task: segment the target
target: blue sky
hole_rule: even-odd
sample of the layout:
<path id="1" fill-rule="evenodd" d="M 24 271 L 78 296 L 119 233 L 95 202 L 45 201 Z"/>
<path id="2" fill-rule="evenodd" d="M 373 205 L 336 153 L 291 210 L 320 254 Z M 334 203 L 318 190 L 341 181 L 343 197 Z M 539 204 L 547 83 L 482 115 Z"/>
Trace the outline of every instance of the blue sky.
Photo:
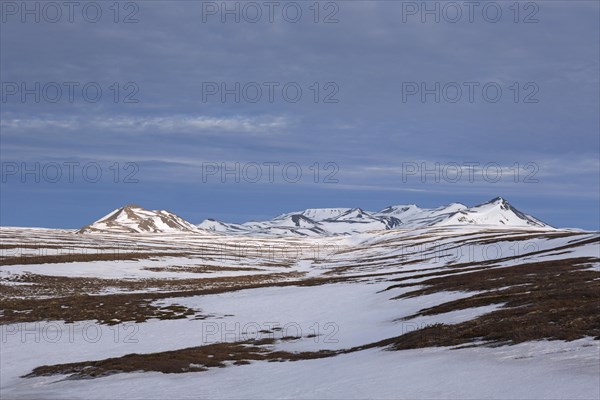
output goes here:
<path id="1" fill-rule="evenodd" d="M 21 2 L 3 2 L 0 28 L 1 146 L 2 172 L 0 218 L 4 226 L 80 227 L 125 204 L 134 203 L 150 209 L 168 209 L 197 224 L 207 217 L 236 222 L 270 218 L 283 212 L 314 207 L 360 207 L 375 211 L 391 204 L 415 203 L 426 208 L 458 201 L 471 206 L 501 195 L 518 208 L 554 226 L 599 229 L 600 161 L 599 3 L 595 1 L 557 1 L 480 3 L 470 16 L 466 6 L 448 7 L 445 3 L 427 2 L 428 9 L 439 7 L 439 22 L 417 2 L 357 1 L 319 2 L 317 16 L 314 2 L 277 2 L 272 17 L 263 2 L 228 2 L 229 14 L 223 12 L 222 2 L 180 1 L 121 2 L 116 15 L 113 2 L 96 1 L 85 11 L 74 9 L 70 22 L 67 8 L 57 11 L 38 2 L 26 2 L 32 13 L 23 12 Z M 97 8 L 103 14 L 93 23 Z"/>

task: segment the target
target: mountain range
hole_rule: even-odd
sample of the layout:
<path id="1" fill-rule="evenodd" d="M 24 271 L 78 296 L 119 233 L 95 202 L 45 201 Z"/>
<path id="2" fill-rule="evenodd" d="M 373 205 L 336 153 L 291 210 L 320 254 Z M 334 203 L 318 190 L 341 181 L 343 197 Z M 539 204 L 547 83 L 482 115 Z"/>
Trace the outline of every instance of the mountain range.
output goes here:
<path id="1" fill-rule="evenodd" d="M 127 205 L 113 211 L 95 222 L 80 229 L 77 233 L 206 233 L 210 231 L 230 234 L 316 236 L 347 235 L 369 231 L 440 226 L 458 226 L 475 225 L 497 227 L 527 227 L 547 229 L 554 229 L 551 226 L 514 208 L 510 203 L 500 196 L 489 201 L 470 208 L 460 203 L 454 203 L 433 209 L 421 208 L 413 204 L 390 206 L 376 212 L 364 210 L 360 208 L 329 208 L 309 209 L 283 214 L 266 221 L 255 221 L 239 224 L 207 219 L 195 225 L 168 211 L 162 210 L 148 210 L 136 205 Z"/>

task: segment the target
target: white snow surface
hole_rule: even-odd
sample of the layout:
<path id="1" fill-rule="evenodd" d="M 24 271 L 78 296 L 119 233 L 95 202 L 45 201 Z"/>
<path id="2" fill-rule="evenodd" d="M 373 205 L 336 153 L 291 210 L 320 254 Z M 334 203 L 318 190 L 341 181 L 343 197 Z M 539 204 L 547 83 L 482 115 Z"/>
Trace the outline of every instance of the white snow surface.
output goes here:
<path id="1" fill-rule="evenodd" d="M 249 365 L 211 370 L 207 372 L 178 374 L 144 373 L 121 374 L 87 381 L 57 381 L 55 377 L 36 378 L 29 386 L 15 384 L 2 398 L 55 399 L 112 399 L 116 398 L 139 399 L 175 398 L 180 399 L 364 399 L 579 399 L 596 399 L 599 393 L 598 341 L 583 339 L 572 342 L 531 342 L 509 347 L 451 350 L 440 348 L 394 352 L 371 350 L 326 359 L 279 363 L 253 363 Z"/>
<path id="2" fill-rule="evenodd" d="M 600 397 L 600 342 L 589 337 L 569 342 L 543 340 L 508 346 L 455 349 L 443 347 L 396 351 L 378 348 L 322 359 L 287 362 L 261 362 L 184 374 L 164 374 L 152 372 L 123 373 L 95 379 L 72 380 L 60 375 L 31 378 L 21 377 L 40 365 L 104 359 L 134 353 L 150 353 L 223 342 L 235 342 L 258 336 L 256 328 L 283 327 L 278 335 L 302 336 L 295 340 L 277 342 L 274 349 L 294 352 L 343 349 L 368 344 L 438 323 L 459 323 L 502 308 L 502 304 L 405 319 L 425 308 L 478 294 L 474 292 L 440 292 L 428 295 L 398 299 L 392 298 L 419 287 L 387 289 L 392 283 L 383 278 L 410 278 L 402 283 L 419 283 L 423 272 L 441 272 L 453 264 L 493 262 L 490 268 L 578 257 L 591 258 L 590 269 L 600 270 L 600 247 L 597 232 L 557 230 L 531 225 L 512 226 L 487 224 L 515 212 L 501 204 L 485 204 L 476 209 L 478 222 L 448 226 L 437 222 L 430 226 L 357 232 L 350 235 L 264 236 L 259 233 L 241 236 L 220 232 L 198 231 L 141 232 L 133 236 L 126 230 L 136 226 L 123 219 L 124 232 L 83 235 L 67 230 L 0 228 L 1 243 L 0 258 L 105 252 L 107 248 L 124 253 L 157 253 L 155 257 L 125 261 L 59 262 L 48 264 L 17 263 L 0 267 L 0 281 L 27 274 L 108 279 L 172 279 L 245 276 L 295 271 L 309 277 L 391 274 L 317 286 L 274 286 L 198 296 L 171 297 L 155 301 L 158 306 L 183 305 L 198 310 L 207 319 L 151 320 L 141 323 L 123 323 L 110 327 L 90 320 L 67 325 L 62 321 L 0 325 L 0 399 L 84 399 L 147 398 L 268 399 L 280 398 L 335 399 L 366 398 L 397 399 L 591 399 Z M 445 208 L 424 211 L 412 205 L 372 214 L 356 209 L 307 210 L 305 217 L 321 222 L 363 219 L 370 222 L 374 214 L 407 220 L 424 218 L 433 221 L 453 213 L 468 212 L 466 207 L 456 203 Z M 197 273 L 176 270 L 176 266 L 221 267 L 213 272 Z M 292 217 L 286 214 L 277 218 L 282 222 Z M 147 267 L 165 268 L 156 273 Z M 237 266 L 258 270 L 235 270 Z"/>

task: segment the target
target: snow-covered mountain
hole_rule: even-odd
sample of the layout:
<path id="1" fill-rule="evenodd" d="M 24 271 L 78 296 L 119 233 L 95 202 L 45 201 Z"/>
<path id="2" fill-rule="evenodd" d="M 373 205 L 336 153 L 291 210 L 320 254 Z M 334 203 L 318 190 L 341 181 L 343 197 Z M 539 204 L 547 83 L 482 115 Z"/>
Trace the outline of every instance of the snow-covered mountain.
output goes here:
<path id="1" fill-rule="evenodd" d="M 467 225 L 545 228 L 552 229 L 552 227 L 539 220 L 516 209 L 505 200 L 499 197 L 487 202 L 470 208 L 460 203 L 453 203 L 446 206 L 431 209 L 420 208 L 414 204 L 390 206 L 377 212 L 367 211 L 360 208 L 336 208 L 310 209 L 282 214 L 270 220 L 246 222 L 242 224 L 228 223 L 212 219 L 207 219 L 198 225 L 194 225 L 172 213 L 161 210 L 150 211 L 134 205 L 129 205 L 116 210 L 97 221 L 81 229 L 79 233 L 100 232 L 131 233 L 156 232 L 170 233 L 177 232 L 197 232 L 209 231 L 233 234 L 300 236 L 318 236 L 345 235 L 370 231 L 404 228 L 404 229 L 441 226 Z"/>
<path id="2" fill-rule="evenodd" d="M 490 201 L 468 209 L 459 210 L 443 220 L 436 223 L 436 225 L 459 225 L 466 224 L 502 226 L 540 227 L 545 228 L 550 226 L 541 221 L 518 210 L 509 204 L 505 199 L 499 197 Z"/>
<path id="3" fill-rule="evenodd" d="M 186 221 L 180 217 L 168 211 L 162 210 L 147 210 L 135 205 L 127 205 L 123 207 L 115 210 L 95 222 L 80 229 L 78 233 L 143 233 L 147 232 L 154 233 L 197 232 L 201 231 L 196 226 Z"/>
<path id="4" fill-rule="evenodd" d="M 393 216 L 401 220 L 401 227 L 406 228 L 432 226 L 463 225 L 483 225 L 498 226 L 551 228 L 552 227 L 539 220 L 516 209 L 500 196 L 487 202 L 470 208 L 460 203 L 454 203 L 434 209 L 421 209 L 415 205 L 401 206 L 391 206 L 374 214 Z"/>
<path id="5" fill-rule="evenodd" d="M 374 215 L 393 217 L 400 220 L 400 225 L 404 228 L 432 226 L 438 224 L 448 219 L 453 215 L 457 213 L 469 209 L 465 205 L 458 203 L 453 203 L 448 205 L 432 209 L 423 209 L 413 204 L 409 205 L 400 205 L 388 207 L 376 213 Z"/>
<path id="6" fill-rule="evenodd" d="M 349 234 L 377 230 L 387 230 L 397 228 L 413 228 L 437 226 L 462 225 L 469 225 L 547 228 L 552 229 L 549 225 L 512 207 L 505 199 L 499 197 L 485 203 L 469 208 L 463 204 L 455 203 L 432 209 L 420 208 L 414 204 L 390 206 L 377 212 L 366 211 L 359 208 L 336 208 L 310 209 L 280 215 L 269 221 L 249 222 L 242 224 L 229 224 L 213 220 L 204 220 L 198 227 L 219 232 L 236 233 L 248 233 L 269 235 L 276 234 L 291 234 L 311 236 Z"/>
<path id="7" fill-rule="evenodd" d="M 213 220 L 204 220 L 198 227 L 204 229 L 220 232 L 235 233 L 249 233 L 265 235 L 285 235 L 316 236 L 359 233 L 367 231 L 391 229 L 399 226 L 400 222 L 396 217 L 384 215 L 376 215 L 358 208 L 326 208 L 322 209 L 309 209 L 302 211 L 288 213 L 280 215 L 271 220 L 265 221 L 254 221 L 241 224 L 231 224 Z"/>

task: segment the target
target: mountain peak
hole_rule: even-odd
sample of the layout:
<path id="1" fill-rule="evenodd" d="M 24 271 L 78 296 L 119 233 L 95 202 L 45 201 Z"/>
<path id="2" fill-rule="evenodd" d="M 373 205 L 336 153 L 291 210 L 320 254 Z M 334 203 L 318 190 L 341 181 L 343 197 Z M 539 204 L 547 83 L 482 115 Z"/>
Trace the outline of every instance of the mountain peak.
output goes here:
<path id="1" fill-rule="evenodd" d="M 143 209 L 142 207 L 136 204 L 128 204 L 124 206 L 120 209 L 126 210 L 137 209 Z"/>
<path id="2" fill-rule="evenodd" d="M 509 202 L 505 199 L 502 197 L 496 197 L 482 204 L 492 204 L 505 205 L 509 205 Z"/>
<path id="3" fill-rule="evenodd" d="M 516 209 L 505 199 L 501 197 L 497 197 L 493 199 L 473 207 L 462 210 L 454 214 L 440 223 L 444 225 L 461 225 L 465 224 L 476 225 L 505 226 L 525 227 L 527 226 L 545 228 L 553 228 L 539 220 Z"/>
<path id="4" fill-rule="evenodd" d="M 162 210 L 147 210 L 135 204 L 128 204 L 111 212 L 95 222 L 80 229 L 77 233 L 143 233 L 147 232 L 158 233 L 197 232 L 198 228 L 180 217 L 168 211 Z"/>

